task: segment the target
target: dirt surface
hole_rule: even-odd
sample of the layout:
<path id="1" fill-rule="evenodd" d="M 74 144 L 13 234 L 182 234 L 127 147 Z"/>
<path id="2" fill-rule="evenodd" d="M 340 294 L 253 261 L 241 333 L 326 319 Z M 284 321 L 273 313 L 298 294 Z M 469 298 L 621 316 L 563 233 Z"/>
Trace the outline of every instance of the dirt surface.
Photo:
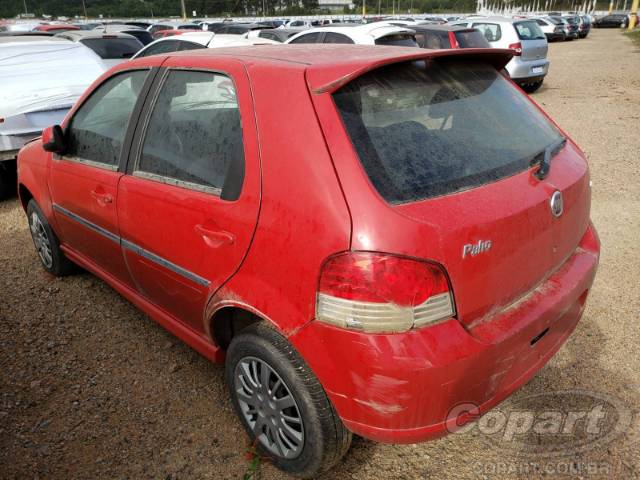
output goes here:
<path id="1" fill-rule="evenodd" d="M 232 410 L 223 379 L 223 367 L 209 363 L 134 308 L 101 281 L 87 274 L 57 280 L 41 270 L 17 199 L 0 203 L 0 478 L 94 478 L 241 478 L 249 468 L 245 456 L 248 440 Z M 640 448 L 637 417 L 640 404 L 640 326 L 640 264 L 636 250 L 640 236 L 640 55 L 628 39 L 613 30 L 596 30 L 585 40 L 550 45 L 551 71 L 542 88 L 533 96 L 585 150 L 592 168 L 593 188 L 592 216 L 602 240 L 602 263 L 583 320 L 565 346 L 535 378 L 498 408 L 499 415 L 536 414 L 553 410 L 562 416 L 603 402 L 607 409 L 598 435 L 589 437 L 577 430 L 542 437 L 530 431 L 515 435 L 500 431 L 494 435 L 474 429 L 425 444 L 397 446 L 376 444 L 357 437 L 343 462 L 322 478 L 438 478 L 638 478 L 640 474 Z M 280 472 L 265 462 L 256 474 L 265 479 L 284 478 Z M 547 452 L 552 444 L 559 453 Z"/>

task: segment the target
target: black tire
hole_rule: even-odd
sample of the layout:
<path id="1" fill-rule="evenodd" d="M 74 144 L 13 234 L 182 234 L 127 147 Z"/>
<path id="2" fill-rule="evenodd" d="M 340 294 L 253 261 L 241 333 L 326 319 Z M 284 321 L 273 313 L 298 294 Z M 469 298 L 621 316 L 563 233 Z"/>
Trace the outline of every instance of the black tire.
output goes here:
<path id="1" fill-rule="evenodd" d="M 15 194 L 17 181 L 16 174 L 15 162 L 11 161 L 1 161 L 0 166 L 0 200 L 3 200 Z"/>
<path id="2" fill-rule="evenodd" d="M 533 93 L 539 89 L 543 83 L 542 79 L 540 81 L 524 84 L 521 85 L 521 88 L 527 93 Z"/>
<path id="3" fill-rule="evenodd" d="M 287 473 L 303 478 L 311 478 L 333 467 L 343 456 L 350 446 L 352 435 L 344 426 L 322 387 L 310 369 L 288 341 L 275 330 L 264 324 L 256 323 L 242 330 L 232 341 L 227 352 L 225 368 L 226 372 L 226 379 L 234 408 L 251 439 L 260 454 L 269 457 L 276 466 Z M 243 385 L 237 374 L 251 371 L 242 367 L 253 366 L 254 360 L 261 372 L 265 362 L 271 370 L 266 383 L 270 388 L 280 379 L 285 388 L 277 387 L 268 392 L 274 401 L 279 393 L 285 393 L 277 400 L 288 399 L 287 392 L 295 399 L 295 411 L 287 410 L 287 415 L 299 418 L 301 422 L 301 437 L 295 458 L 288 458 L 272 451 L 264 441 L 269 442 L 270 421 L 276 426 L 276 414 L 270 417 L 266 412 L 269 407 L 264 405 L 253 408 L 247 403 L 241 406 Z M 256 428 L 258 418 L 262 417 L 265 426 L 260 428 L 263 433 L 258 441 L 248 418 L 253 417 Z M 253 384 L 249 384 L 256 391 L 265 392 Z M 275 448 L 276 442 L 272 442 L 271 448 Z M 247 399 L 246 392 L 243 399 Z"/>
<path id="4" fill-rule="evenodd" d="M 66 257 L 60 248 L 59 240 L 49 224 L 45 216 L 38 205 L 32 198 L 28 203 L 27 208 L 27 214 L 29 227 L 35 247 L 43 267 L 48 272 L 55 276 L 65 276 L 74 273 L 78 268 Z M 48 242 L 48 250 L 47 247 L 44 242 Z"/>

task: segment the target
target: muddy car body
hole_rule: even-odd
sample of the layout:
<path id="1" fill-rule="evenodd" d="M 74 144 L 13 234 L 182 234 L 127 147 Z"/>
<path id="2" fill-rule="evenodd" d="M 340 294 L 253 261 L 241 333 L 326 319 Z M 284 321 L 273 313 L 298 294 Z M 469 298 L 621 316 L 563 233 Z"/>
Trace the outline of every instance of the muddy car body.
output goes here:
<path id="1" fill-rule="evenodd" d="M 497 404 L 531 378 L 561 346 L 579 321 L 597 267 L 600 243 L 589 219 L 590 189 L 587 163 L 577 146 L 527 97 L 499 73 L 514 52 L 494 49 L 440 50 L 394 47 L 295 45 L 202 50 L 137 59 L 115 67 L 93 85 L 59 127 L 50 128 L 19 153 L 19 191 L 44 268 L 55 274 L 70 273 L 73 261 L 100 277 L 158 322 L 212 361 L 224 362 L 233 403 L 247 431 L 280 468 L 308 478 L 333 465 L 348 448 L 351 432 L 383 442 L 413 443 L 441 436 Z M 95 139 L 91 109 L 132 104 L 110 122 L 108 152 L 86 149 L 82 138 Z M 482 126 L 472 112 L 497 109 Z M 112 96 L 115 81 L 120 95 L 133 95 L 128 103 Z M 474 409 L 455 410 L 459 404 L 476 405 Z"/>

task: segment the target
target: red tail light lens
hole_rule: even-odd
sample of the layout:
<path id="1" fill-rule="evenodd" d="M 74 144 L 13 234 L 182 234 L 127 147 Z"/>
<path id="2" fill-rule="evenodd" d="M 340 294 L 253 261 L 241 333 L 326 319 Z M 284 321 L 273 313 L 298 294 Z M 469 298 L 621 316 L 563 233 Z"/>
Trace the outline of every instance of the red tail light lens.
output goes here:
<path id="1" fill-rule="evenodd" d="M 317 309 L 317 319 L 345 328 L 354 328 L 369 332 L 397 332 L 428 324 L 451 317 L 453 313 L 453 304 L 446 275 L 443 269 L 437 265 L 393 255 L 371 252 L 348 252 L 331 257 L 322 268 L 319 286 Z"/>
<path id="2" fill-rule="evenodd" d="M 510 49 L 515 51 L 514 55 L 516 56 L 520 56 L 522 53 L 522 45 L 519 41 L 518 43 L 511 44 L 507 47 Z"/>

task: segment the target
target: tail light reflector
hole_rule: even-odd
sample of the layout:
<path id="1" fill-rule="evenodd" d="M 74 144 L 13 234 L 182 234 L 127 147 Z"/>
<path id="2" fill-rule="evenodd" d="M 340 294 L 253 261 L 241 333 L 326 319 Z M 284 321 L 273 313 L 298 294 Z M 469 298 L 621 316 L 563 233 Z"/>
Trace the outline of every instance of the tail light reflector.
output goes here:
<path id="1" fill-rule="evenodd" d="M 519 41 L 518 43 L 510 44 L 508 47 L 508 49 L 510 49 L 514 51 L 515 52 L 514 55 L 516 56 L 520 56 L 522 53 L 522 45 Z"/>
<path id="2" fill-rule="evenodd" d="M 318 320 L 340 327 L 374 333 L 384 333 L 402 332 L 450 318 L 454 315 L 453 301 L 446 274 L 439 265 L 398 256 L 373 252 L 347 252 L 331 257 L 324 265 L 321 274 L 317 299 L 316 316 Z"/>

